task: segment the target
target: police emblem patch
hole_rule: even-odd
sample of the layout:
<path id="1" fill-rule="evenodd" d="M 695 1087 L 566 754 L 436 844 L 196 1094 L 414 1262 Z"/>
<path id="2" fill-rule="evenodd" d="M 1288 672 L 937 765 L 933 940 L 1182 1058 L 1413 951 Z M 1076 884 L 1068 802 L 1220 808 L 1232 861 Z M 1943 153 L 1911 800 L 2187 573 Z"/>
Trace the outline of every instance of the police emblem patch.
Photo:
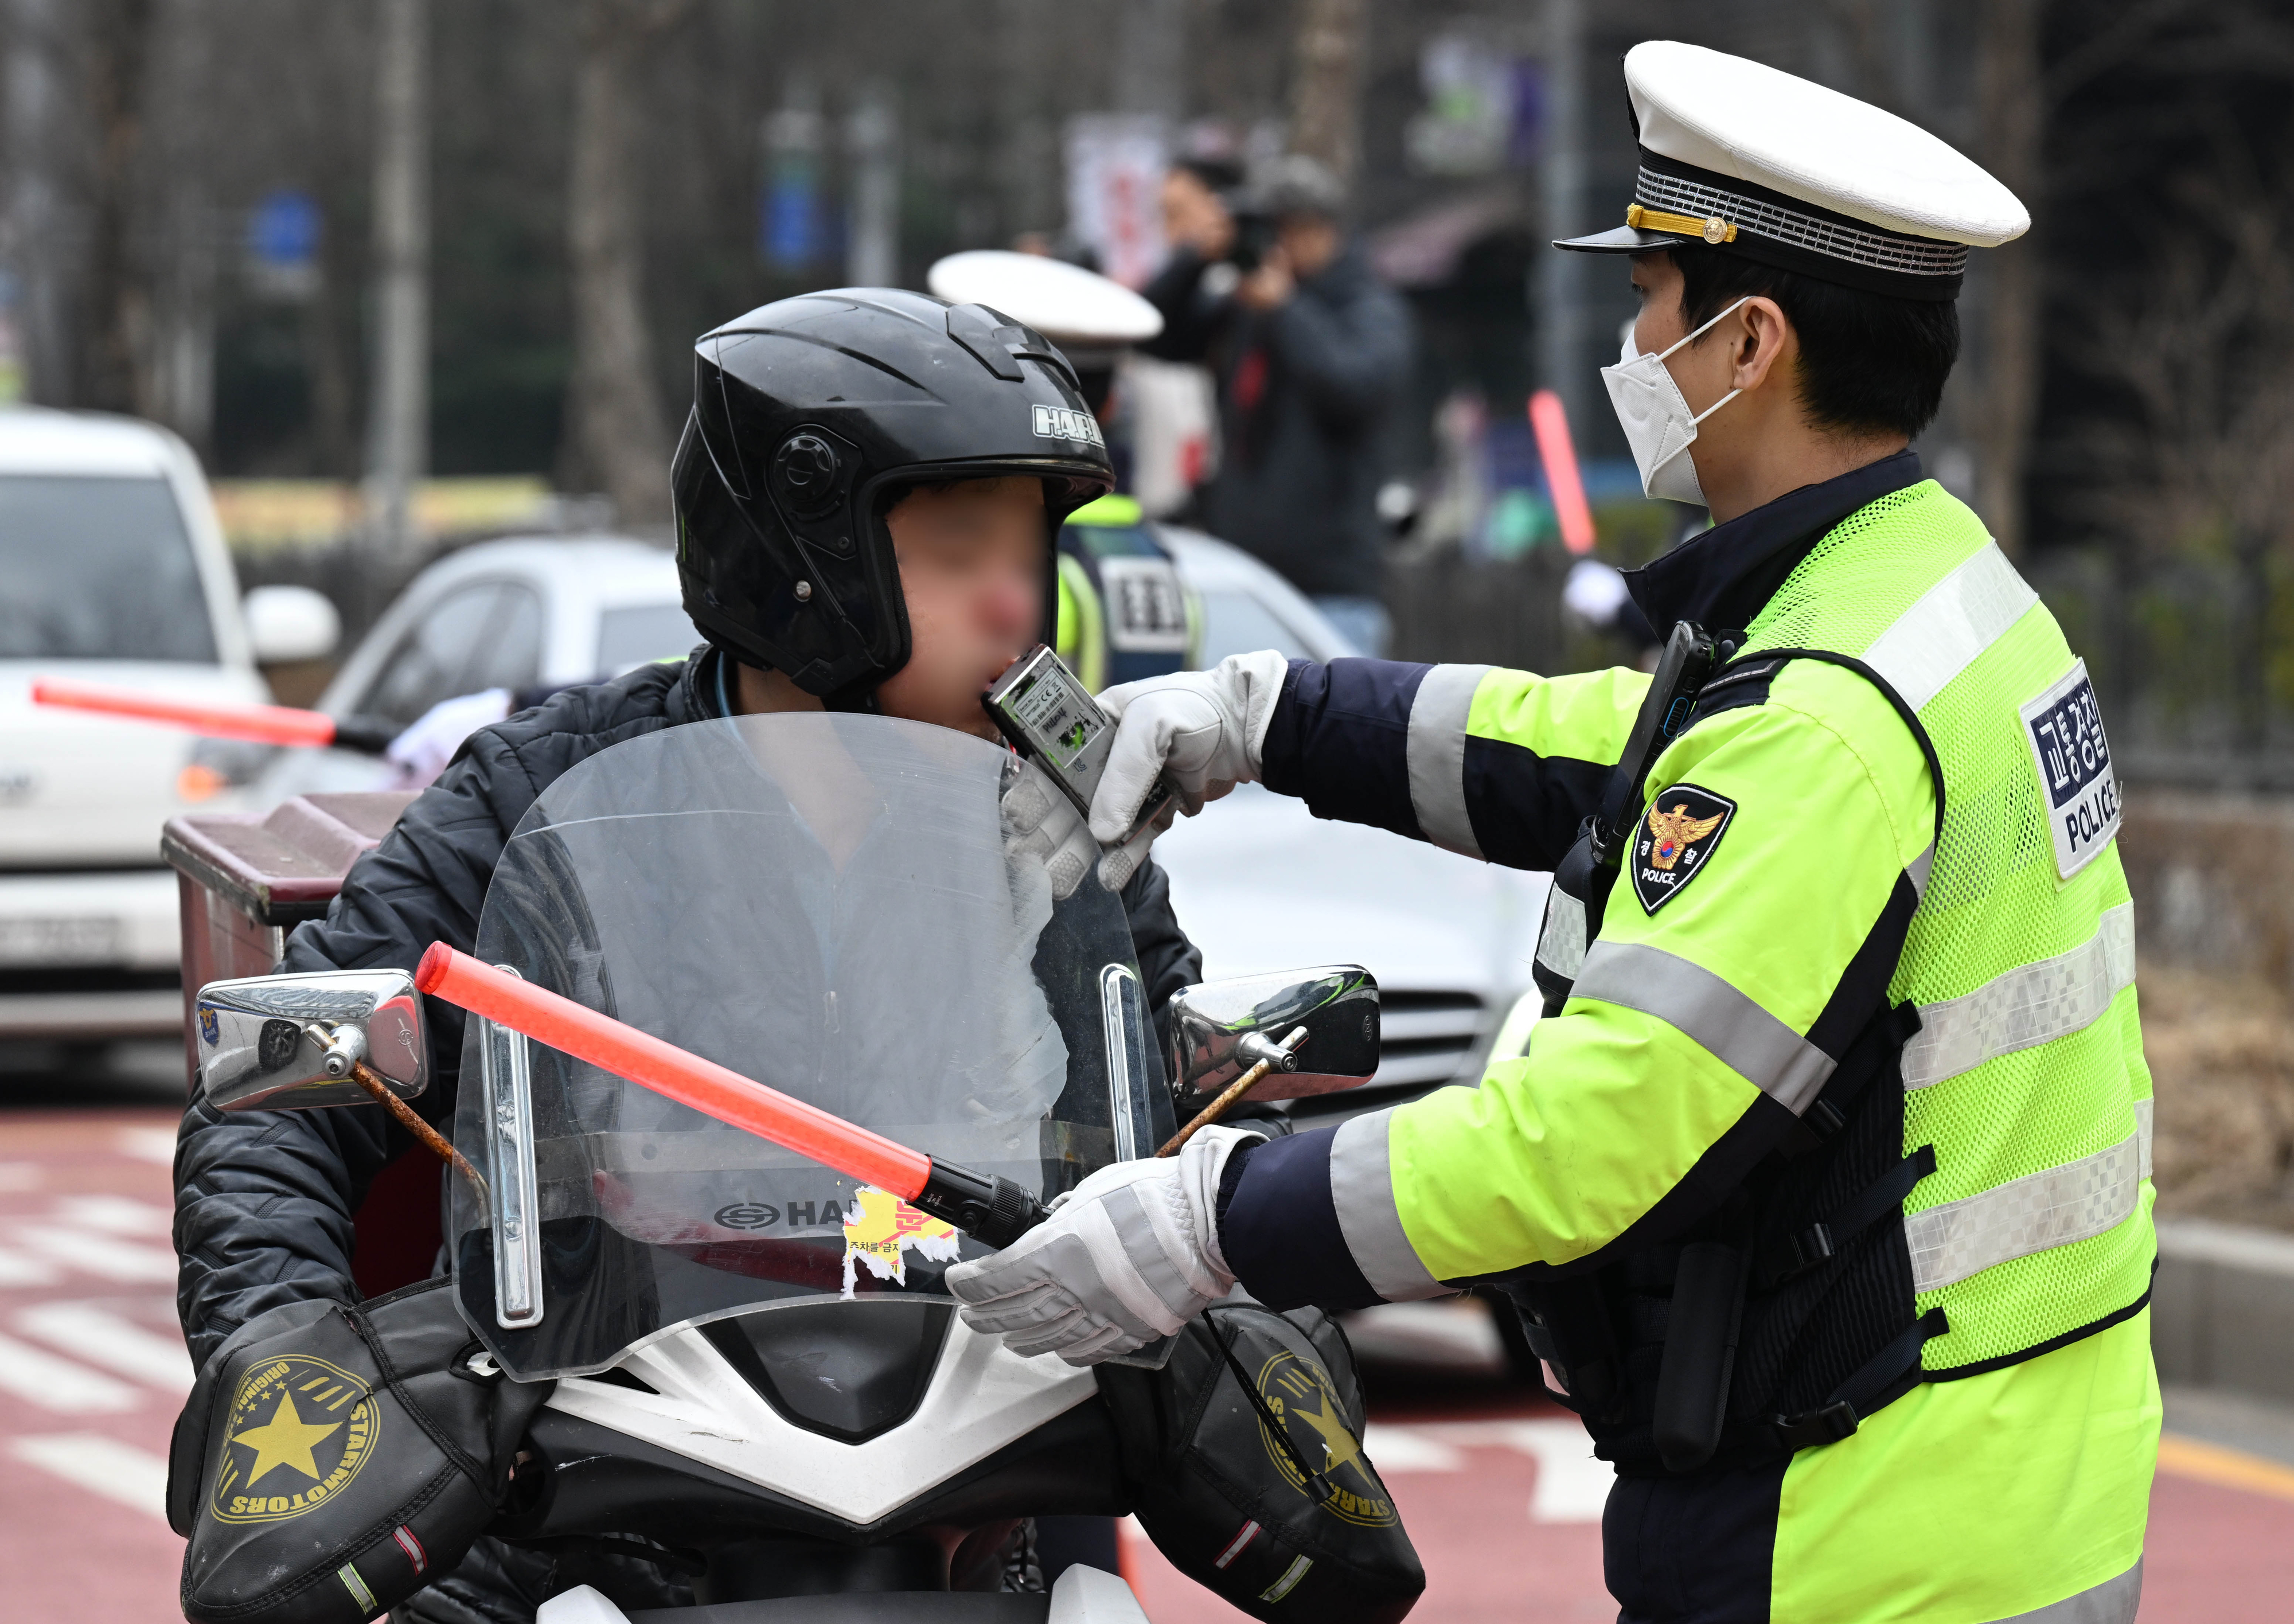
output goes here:
<path id="1" fill-rule="evenodd" d="M 2050 830 L 2058 880 L 2068 881 L 2097 856 L 2119 831 L 2122 806 L 2093 685 L 2080 660 L 2063 678 L 2020 709 Z"/>
<path id="2" fill-rule="evenodd" d="M 219 1042 L 219 1019 L 217 1012 L 213 1007 L 202 1004 L 198 1009 L 199 1027 L 203 1043 L 209 1047 L 216 1046 Z"/>
<path id="3" fill-rule="evenodd" d="M 356 1474 L 372 1452 L 380 1420 L 371 1393 L 362 1381 L 326 1360 L 301 1355 L 287 1355 L 261 1363 L 242 1377 L 225 1422 L 226 1444 L 217 1480 L 208 1498 L 209 1514 L 224 1523 L 275 1522 L 297 1515 L 338 1493 Z"/>
<path id="4" fill-rule="evenodd" d="M 1392 1526 L 1398 1515 L 1346 1418 L 1338 1394 L 1322 1368 L 1287 1351 L 1279 1351 L 1259 1368 L 1256 1384 L 1267 1409 L 1283 1427 L 1297 1454 L 1323 1474 L 1335 1492 L 1322 1507 L 1342 1520 L 1366 1527 Z M 1290 1451 L 1272 1436 L 1263 1417 L 1258 1426 L 1268 1456 L 1285 1479 L 1302 1494 L 1309 1491 Z"/>
<path id="5" fill-rule="evenodd" d="M 1632 887 L 1647 914 L 1652 914 L 1680 893 L 1704 870 L 1737 808 L 1734 801 L 1689 784 L 1674 784 L 1657 793 L 1636 832 L 1631 856 Z"/>

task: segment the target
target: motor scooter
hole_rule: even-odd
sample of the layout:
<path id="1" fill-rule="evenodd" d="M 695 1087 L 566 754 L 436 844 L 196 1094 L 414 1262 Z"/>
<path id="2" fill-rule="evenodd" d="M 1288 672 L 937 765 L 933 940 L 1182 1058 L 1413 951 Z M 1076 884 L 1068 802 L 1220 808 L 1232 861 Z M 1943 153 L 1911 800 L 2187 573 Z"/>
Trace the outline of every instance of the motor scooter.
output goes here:
<path id="1" fill-rule="evenodd" d="M 311 1108 L 419 1095 L 443 1052 L 460 1054 L 445 1227 L 455 1307 L 478 1344 L 474 1368 L 550 1387 L 525 1435 L 493 1538 L 544 1547 L 635 1546 L 689 1575 L 698 1606 L 630 1613 L 587 1586 L 545 1602 L 541 1624 L 1144 1624 L 1132 1593 L 1116 1575 L 1074 1567 L 1046 1594 L 1018 1591 L 1030 1518 L 1131 1510 L 1117 1426 L 1093 1369 L 1017 1356 L 961 1320 L 941 1277 L 985 1243 L 894 1194 L 496 1022 L 424 1001 L 401 970 L 237 978 L 202 987 L 196 1003 L 200 1085 L 219 1109 Z M 1018 761 L 983 740 L 880 716 L 751 716 L 667 729 L 615 744 L 546 788 L 502 852 L 476 931 L 476 959 L 811 1107 L 1052 1204 L 1100 1165 L 1155 1152 L 1190 1113 L 1271 1055 L 1261 1098 L 1352 1087 L 1378 1067 L 1378 990 L 1366 970 L 1341 965 L 1194 986 L 1171 1001 L 1160 1040 L 1119 899 L 1089 879 L 1060 898 L 1040 861 L 1008 852 L 997 812 Z M 1333 1495 L 1332 1401 L 1269 1404 L 1253 1398 L 1285 1475 Z M 1129 1360 L 1155 1366 L 1168 1341 Z"/>

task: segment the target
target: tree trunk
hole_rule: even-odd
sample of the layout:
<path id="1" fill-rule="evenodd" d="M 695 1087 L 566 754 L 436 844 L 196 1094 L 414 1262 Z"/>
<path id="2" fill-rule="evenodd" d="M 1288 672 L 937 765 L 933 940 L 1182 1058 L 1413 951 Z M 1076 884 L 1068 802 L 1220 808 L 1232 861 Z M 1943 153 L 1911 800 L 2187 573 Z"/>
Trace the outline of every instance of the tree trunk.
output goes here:
<path id="1" fill-rule="evenodd" d="M 586 0 L 582 11 L 567 221 L 574 325 L 574 361 L 567 416 L 580 460 L 613 503 L 621 524 L 663 525 L 670 520 L 668 467 L 672 447 L 657 386 L 644 304 L 642 221 L 637 175 L 639 118 L 632 81 L 650 38 L 684 13 L 685 5 L 649 0 Z"/>
<path id="2" fill-rule="evenodd" d="M 1323 162 L 1344 184 L 1351 185 L 1359 158 L 1359 91 L 1367 52 L 1368 15 L 1365 0 L 1298 0 L 1297 29 L 1295 39 L 1290 149 Z"/>
<path id="3" fill-rule="evenodd" d="M 415 492 L 427 465 L 429 308 L 427 274 L 429 235 L 427 111 L 428 0 L 386 0 L 381 10 L 377 76 L 374 242 L 378 288 L 374 369 L 368 438 L 368 521 L 376 546 L 395 557 L 408 556 L 416 541 Z M 324 369 L 313 368 L 314 402 L 322 433 L 331 407 L 325 391 L 334 386 Z M 324 321 L 324 306 L 315 306 L 309 320 Z"/>
<path id="4" fill-rule="evenodd" d="M 86 94 L 94 144 L 92 180 L 92 228 L 83 288 L 92 332 L 81 401 L 97 409 L 132 413 L 149 409 L 137 388 L 140 361 L 150 345 L 152 313 L 150 289 L 138 272 L 129 235 L 145 108 L 145 47 L 153 20 L 153 0 L 100 0 L 86 9 Z"/>
<path id="5" fill-rule="evenodd" d="M 1981 162 L 2030 208 L 2036 225 L 2021 240 L 1977 252 L 1987 260 L 1979 394 L 1974 412 L 1978 451 L 1975 506 L 2005 551 L 2017 556 L 2025 546 L 2025 484 L 2042 363 L 2043 287 L 2038 235 L 2044 229 L 2043 155 L 2046 87 L 2042 80 L 2039 40 L 2044 0 L 1980 0 L 1976 86 Z"/>

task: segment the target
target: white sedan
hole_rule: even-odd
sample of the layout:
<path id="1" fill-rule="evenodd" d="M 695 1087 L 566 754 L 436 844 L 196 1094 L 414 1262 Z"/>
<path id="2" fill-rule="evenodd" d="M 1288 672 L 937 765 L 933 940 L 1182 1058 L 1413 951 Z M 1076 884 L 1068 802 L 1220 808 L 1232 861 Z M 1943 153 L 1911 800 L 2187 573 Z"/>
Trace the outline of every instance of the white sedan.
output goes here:
<path id="1" fill-rule="evenodd" d="M 1301 801 L 1246 785 L 1193 819 L 1183 819 L 1154 849 L 1170 875 L 1178 918 L 1204 954 L 1206 975 L 1220 978 L 1330 962 L 1361 962 L 1374 972 L 1382 989 L 1384 1060 L 1377 1077 L 1359 1090 L 1297 1102 L 1288 1109 L 1295 1121 L 1320 1125 L 1418 1094 L 1443 1083 L 1476 1081 L 1501 1027 L 1516 1052 L 1535 999 L 1529 974 L 1549 878 L 1475 861 L 1377 829 L 1314 818 Z M 1204 610 L 1203 663 L 1270 646 L 1295 658 L 1325 661 L 1358 653 L 1299 592 L 1244 551 L 1200 533 L 1167 526 L 1160 532 Z"/>
<path id="2" fill-rule="evenodd" d="M 33 703 L 32 688 L 41 679 L 147 691 L 177 701 L 242 704 L 269 699 L 256 662 L 313 658 L 331 652 L 338 624 L 332 606 L 305 588 L 260 588 L 242 603 L 206 482 L 191 451 L 170 432 L 126 418 L 21 407 L 0 412 L 0 1037 L 94 1042 L 179 1030 L 177 881 L 158 853 L 162 824 L 175 812 L 234 808 L 230 784 L 201 765 L 188 735 L 130 720 Z"/>
<path id="3" fill-rule="evenodd" d="M 375 717 L 403 729 L 443 700 L 492 688 L 518 692 L 608 678 L 652 661 L 683 657 L 700 639 L 681 605 L 674 556 L 660 548 L 616 536 L 518 538 L 482 543 L 458 550 L 419 573 L 361 641 L 320 700 L 318 708 L 338 717 Z M 370 756 L 338 750 L 278 751 L 261 773 L 256 798 L 273 803 L 303 792 L 388 788 L 395 769 Z"/>

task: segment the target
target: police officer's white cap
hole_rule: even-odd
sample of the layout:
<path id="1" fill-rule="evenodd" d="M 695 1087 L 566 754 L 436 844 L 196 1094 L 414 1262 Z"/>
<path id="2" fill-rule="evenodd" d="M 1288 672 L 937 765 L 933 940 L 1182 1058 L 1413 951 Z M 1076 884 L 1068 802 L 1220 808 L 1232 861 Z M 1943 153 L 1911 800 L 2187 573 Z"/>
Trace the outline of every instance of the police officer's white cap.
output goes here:
<path id="1" fill-rule="evenodd" d="M 1900 118 L 1834 91 L 1746 59 L 1673 41 L 1648 41 L 1629 51 L 1623 66 L 1640 142 L 1640 166 L 1623 228 L 1556 243 L 1558 248 L 1625 254 L 1698 244 L 1869 291 L 1935 301 L 1957 296 L 1970 246 L 1995 246 L 2021 235 L 2030 223 L 2026 209 L 2007 188 L 1946 142 Z"/>
<path id="2" fill-rule="evenodd" d="M 1134 291 L 1104 276 L 1053 257 L 1002 250 L 973 250 L 946 256 L 931 265 L 926 280 L 930 292 L 954 304 L 981 304 L 1036 330 L 1066 350 L 1110 350 L 1149 340 L 1161 332 L 1164 321 L 1155 306 Z"/>

